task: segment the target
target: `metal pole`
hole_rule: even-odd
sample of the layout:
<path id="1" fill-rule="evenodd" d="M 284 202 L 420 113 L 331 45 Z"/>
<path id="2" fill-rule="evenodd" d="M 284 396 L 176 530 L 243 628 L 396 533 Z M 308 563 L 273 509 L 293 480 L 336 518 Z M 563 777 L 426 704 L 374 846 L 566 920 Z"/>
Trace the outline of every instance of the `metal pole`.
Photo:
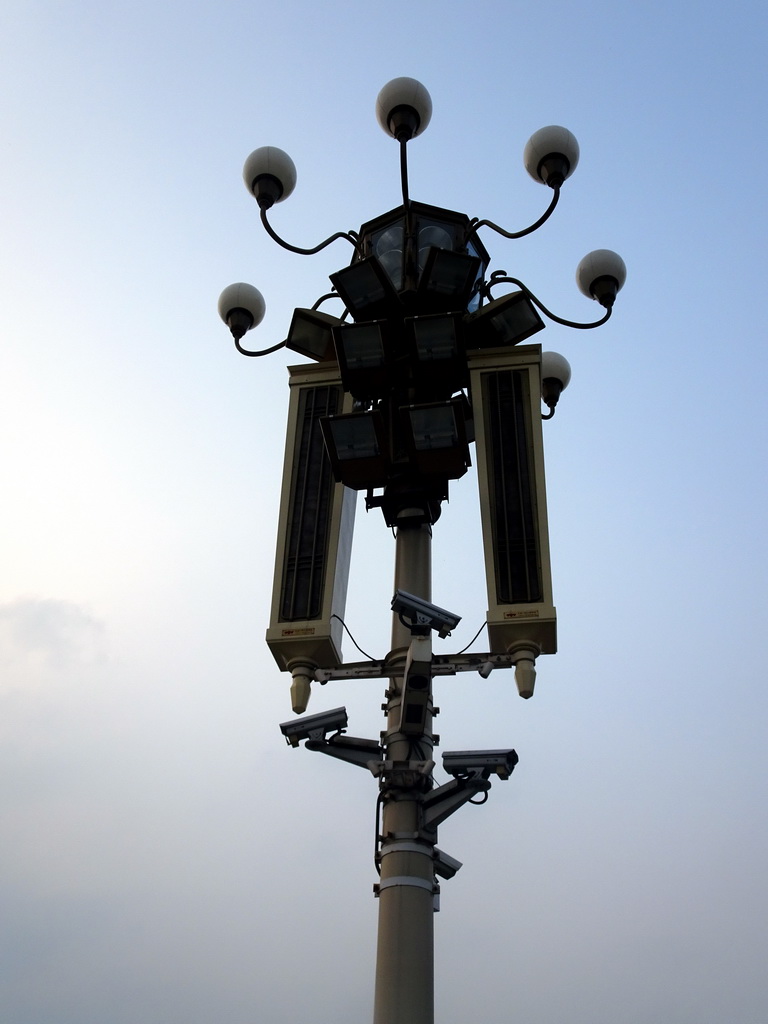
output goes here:
<path id="1" fill-rule="evenodd" d="M 374 1011 L 374 1024 L 434 1024 L 434 876 L 433 843 L 419 834 L 419 809 L 423 778 L 408 768 L 408 762 L 431 760 L 433 747 L 431 685 L 425 730 L 422 736 L 405 736 L 398 731 L 405 659 L 412 635 L 396 614 L 393 618 L 390 685 L 386 692 L 387 727 L 385 741 L 385 760 L 392 763 L 383 774 L 378 937 Z M 396 539 L 395 589 L 405 590 L 427 600 L 431 600 L 431 527 L 426 524 L 419 527 L 398 529 Z"/>

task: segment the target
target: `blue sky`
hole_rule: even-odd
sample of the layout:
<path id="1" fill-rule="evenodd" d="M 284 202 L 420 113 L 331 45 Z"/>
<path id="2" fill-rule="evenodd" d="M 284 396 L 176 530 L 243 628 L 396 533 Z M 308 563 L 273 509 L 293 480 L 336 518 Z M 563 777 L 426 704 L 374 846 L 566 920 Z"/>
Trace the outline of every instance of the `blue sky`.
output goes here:
<path id="1" fill-rule="evenodd" d="M 249 280 L 263 291 L 268 311 L 257 337 L 266 345 L 283 339 L 294 306 L 310 306 L 350 255 L 343 242 L 308 260 L 276 248 L 264 234 L 239 174 L 246 155 L 260 144 L 284 147 L 298 165 L 297 191 L 271 218 L 283 237 L 306 247 L 400 204 L 397 149 L 373 117 L 377 91 L 398 74 L 420 78 L 433 96 L 433 122 L 409 149 L 412 198 L 519 228 L 537 218 L 548 197 L 522 169 L 524 142 L 542 124 L 565 124 L 579 139 L 582 157 L 553 218 L 535 235 L 514 243 L 487 232 L 493 267 L 522 278 L 558 314 L 588 320 L 597 309 L 575 289 L 574 268 L 589 249 L 612 247 L 624 256 L 629 275 L 610 324 L 593 333 L 550 326 L 541 343 L 568 356 L 574 378 L 545 434 L 552 559 L 560 653 L 540 660 L 536 697 L 523 703 L 504 673 L 438 682 L 444 748 L 516 746 L 521 765 L 483 808 L 466 808 L 441 828 L 441 846 L 465 865 L 444 887 L 436 929 L 437 1018 L 442 1024 L 515 1015 L 531 1024 L 648 1024 L 763 1024 L 766 1012 L 766 549 L 765 327 L 760 313 L 765 274 L 765 9 L 758 5 L 473 2 L 362 4 L 49 3 L 9 0 L 0 16 L 0 113 L 3 133 L 0 304 L 0 429 L 3 476 L 0 593 L 0 1016 L 16 1024 L 292 1024 L 305 1019 L 351 1024 L 371 1018 L 377 909 L 371 894 L 375 783 L 360 771 L 286 747 L 276 725 L 289 716 L 288 687 L 265 647 L 287 397 L 284 352 L 259 361 L 240 358 L 215 312 L 218 292 L 232 280 Z M 464 616 L 442 653 L 465 646 L 486 612 L 476 492 L 471 474 L 456 487 L 434 534 L 434 601 Z M 347 622 L 363 647 L 378 657 L 387 652 L 394 543 L 382 520 L 359 509 Z M 382 684 L 332 684 L 314 693 L 312 710 L 347 704 L 353 735 L 378 735 Z"/>

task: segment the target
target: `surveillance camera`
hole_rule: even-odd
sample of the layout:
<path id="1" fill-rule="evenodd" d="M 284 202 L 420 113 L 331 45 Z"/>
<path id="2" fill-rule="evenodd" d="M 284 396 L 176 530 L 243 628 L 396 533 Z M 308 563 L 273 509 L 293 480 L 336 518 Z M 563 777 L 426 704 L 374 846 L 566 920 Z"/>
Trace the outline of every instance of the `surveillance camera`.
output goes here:
<path id="1" fill-rule="evenodd" d="M 328 733 L 340 733 L 345 729 L 348 723 L 346 707 L 340 707 L 321 713 L 304 716 L 280 724 L 280 728 L 288 744 L 294 747 L 298 747 L 300 740 L 324 740 Z"/>
<path id="2" fill-rule="evenodd" d="M 460 616 L 439 607 L 421 598 L 401 590 L 396 590 L 391 604 L 392 610 L 400 615 L 401 621 L 409 625 L 412 631 L 424 633 L 430 629 L 436 630 L 441 639 L 447 637 L 461 620 Z"/>
<path id="3" fill-rule="evenodd" d="M 446 879 L 452 878 L 462 866 L 462 862 L 452 857 L 436 847 L 434 849 L 434 869 L 436 874 L 440 877 Z"/>
<path id="4" fill-rule="evenodd" d="M 498 749 L 500 750 L 448 751 L 443 753 L 443 766 L 445 770 L 456 778 L 480 777 L 486 779 L 493 773 L 497 774 L 502 781 L 508 779 L 518 761 L 518 757 L 514 749 Z"/>

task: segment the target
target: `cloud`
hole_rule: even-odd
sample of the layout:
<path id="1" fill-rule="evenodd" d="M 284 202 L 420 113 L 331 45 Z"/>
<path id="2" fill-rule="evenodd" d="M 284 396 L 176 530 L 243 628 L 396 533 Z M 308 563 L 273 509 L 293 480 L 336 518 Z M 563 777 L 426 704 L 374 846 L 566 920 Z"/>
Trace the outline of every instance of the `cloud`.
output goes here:
<path id="1" fill-rule="evenodd" d="M 32 666 L 58 671 L 103 660 L 104 625 L 76 603 L 66 600 L 35 598 L 21 598 L 14 601 L 0 605 L 0 667 L 5 669 Z"/>

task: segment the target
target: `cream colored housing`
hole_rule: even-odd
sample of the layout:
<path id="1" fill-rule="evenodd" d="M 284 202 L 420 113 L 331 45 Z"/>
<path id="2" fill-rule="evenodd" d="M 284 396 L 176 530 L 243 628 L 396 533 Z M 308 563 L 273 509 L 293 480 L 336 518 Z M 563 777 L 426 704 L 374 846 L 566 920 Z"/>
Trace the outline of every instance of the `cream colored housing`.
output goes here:
<path id="1" fill-rule="evenodd" d="M 553 605 L 546 503 L 541 415 L 540 345 L 523 345 L 503 350 L 484 349 L 469 355 L 471 397 L 476 437 L 476 454 L 489 608 L 486 616 L 491 653 L 506 653 L 515 645 L 527 642 L 536 643 L 544 654 L 556 652 L 556 613 Z"/>
<path id="2" fill-rule="evenodd" d="M 289 367 L 290 392 L 286 447 L 277 535 L 277 545 L 270 624 L 266 635 L 267 643 L 281 669 L 292 670 L 298 665 L 332 668 L 342 663 L 341 642 L 350 561 L 356 498 L 355 492 L 334 481 L 319 424 L 322 416 L 351 411 L 352 397 L 343 392 L 337 363 L 326 362 Z"/>

